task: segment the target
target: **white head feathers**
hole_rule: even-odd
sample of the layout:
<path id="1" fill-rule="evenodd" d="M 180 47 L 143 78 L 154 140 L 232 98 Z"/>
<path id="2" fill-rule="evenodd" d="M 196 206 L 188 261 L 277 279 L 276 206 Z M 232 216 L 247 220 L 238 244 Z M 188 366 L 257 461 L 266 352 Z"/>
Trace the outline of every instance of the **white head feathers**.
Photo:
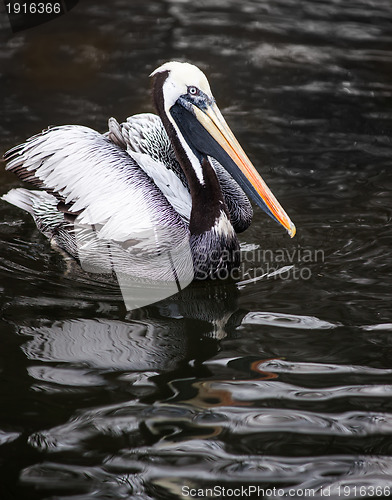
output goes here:
<path id="1" fill-rule="evenodd" d="M 150 74 L 151 77 L 163 72 L 168 71 L 168 75 L 163 86 L 163 90 L 166 110 L 170 109 L 180 96 L 186 94 L 188 91 L 188 87 L 195 87 L 197 88 L 208 96 L 212 98 L 211 90 L 207 79 L 203 72 L 197 67 L 191 64 L 175 61 L 165 63 Z"/>

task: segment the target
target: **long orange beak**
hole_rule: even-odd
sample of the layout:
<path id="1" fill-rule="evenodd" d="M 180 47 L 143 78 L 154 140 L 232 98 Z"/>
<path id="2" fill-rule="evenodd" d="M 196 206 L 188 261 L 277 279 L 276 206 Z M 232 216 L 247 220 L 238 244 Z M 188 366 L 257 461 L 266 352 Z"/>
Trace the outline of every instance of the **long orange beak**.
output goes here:
<path id="1" fill-rule="evenodd" d="M 285 227 L 291 237 L 294 237 L 296 230 L 295 226 L 255 168 L 243 150 L 227 124 L 215 102 L 214 104 L 201 108 L 192 104 L 193 110 L 197 119 L 233 161 L 239 171 L 234 171 L 228 170 L 234 178 L 254 200 L 259 206 L 284 227 Z"/>

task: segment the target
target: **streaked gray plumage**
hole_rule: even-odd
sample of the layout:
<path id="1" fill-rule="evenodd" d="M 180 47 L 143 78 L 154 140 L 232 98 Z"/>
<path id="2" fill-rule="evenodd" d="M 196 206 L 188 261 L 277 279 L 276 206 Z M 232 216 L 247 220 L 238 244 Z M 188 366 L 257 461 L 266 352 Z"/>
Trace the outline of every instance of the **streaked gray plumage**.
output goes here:
<path id="1" fill-rule="evenodd" d="M 146 257 L 184 247 L 184 242 L 190 239 L 187 225 L 153 181 L 128 154 L 98 132 L 82 126 L 63 126 L 49 129 L 9 151 L 5 157 L 8 163 L 6 168 L 25 180 L 47 191 L 33 191 L 21 188 L 11 190 L 3 199 L 29 212 L 33 217 L 39 229 L 48 237 L 74 257 L 80 259 L 80 243 L 86 241 L 89 248 L 84 248 L 85 261 L 90 260 L 98 268 L 106 258 L 100 242 L 110 241 L 115 243 L 118 250 L 117 267 L 141 278 L 151 276 L 155 279 L 172 280 L 172 271 L 157 264 L 157 269 L 144 269 Z M 86 231 L 76 236 L 74 224 L 76 218 L 78 223 L 78 229 Z M 98 236 L 93 239 L 90 228 Z M 189 259 L 185 254 L 185 267 Z"/>

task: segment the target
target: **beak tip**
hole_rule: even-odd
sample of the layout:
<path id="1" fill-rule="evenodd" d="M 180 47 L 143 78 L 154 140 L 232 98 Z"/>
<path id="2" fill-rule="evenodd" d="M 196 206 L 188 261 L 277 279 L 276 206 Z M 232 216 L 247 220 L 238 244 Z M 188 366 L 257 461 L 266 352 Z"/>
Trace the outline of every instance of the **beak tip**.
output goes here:
<path id="1" fill-rule="evenodd" d="M 291 238 L 293 238 L 295 236 L 296 232 L 296 228 L 294 224 L 290 221 L 290 223 L 289 227 L 288 232 Z"/>

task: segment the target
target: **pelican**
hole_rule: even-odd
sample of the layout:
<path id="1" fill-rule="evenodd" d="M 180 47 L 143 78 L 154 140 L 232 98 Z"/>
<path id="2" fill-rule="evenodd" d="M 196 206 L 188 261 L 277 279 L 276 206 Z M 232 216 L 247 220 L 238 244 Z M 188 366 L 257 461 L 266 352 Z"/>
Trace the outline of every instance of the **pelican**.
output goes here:
<path id="1" fill-rule="evenodd" d="M 50 128 L 8 151 L 4 156 L 8 170 L 39 189 L 33 190 L 21 188 L 13 189 L 3 196 L 4 200 L 30 213 L 41 231 L 68 254 L 78 259 L 78 245 L 75 241 L 74 223 L 93 227 L 100 241 L 108 240 L 121 243 L 126 248 L 140 248 L 141 235 L 149 228 L 168 231 L 165 244 L 174 248 L 185 241 L 190 249 L 194 278 L 199 279 L 216 276 L 222 268 L 228 271 L 239 266 L 239 244 L 236 233 L 242 232 L 250 225 L 253 212 L 248 197 L 293 236 L 296 230 L 294 225 L 245 154 L 218 108 L 205 75 L 199 68 L 188 63 L 172 61 L 162 65 L 151 74 L 153 101 L 158 115 L 148 113 L 133 116 L 120 124 L 113 118 L 109 118 L 109 131 L 102 134 L 84 126 L 68 125 Z M 148 268 L 146 260 L 138 264 Z M 167 278 L 163 271 L 159 279 Z"/>

